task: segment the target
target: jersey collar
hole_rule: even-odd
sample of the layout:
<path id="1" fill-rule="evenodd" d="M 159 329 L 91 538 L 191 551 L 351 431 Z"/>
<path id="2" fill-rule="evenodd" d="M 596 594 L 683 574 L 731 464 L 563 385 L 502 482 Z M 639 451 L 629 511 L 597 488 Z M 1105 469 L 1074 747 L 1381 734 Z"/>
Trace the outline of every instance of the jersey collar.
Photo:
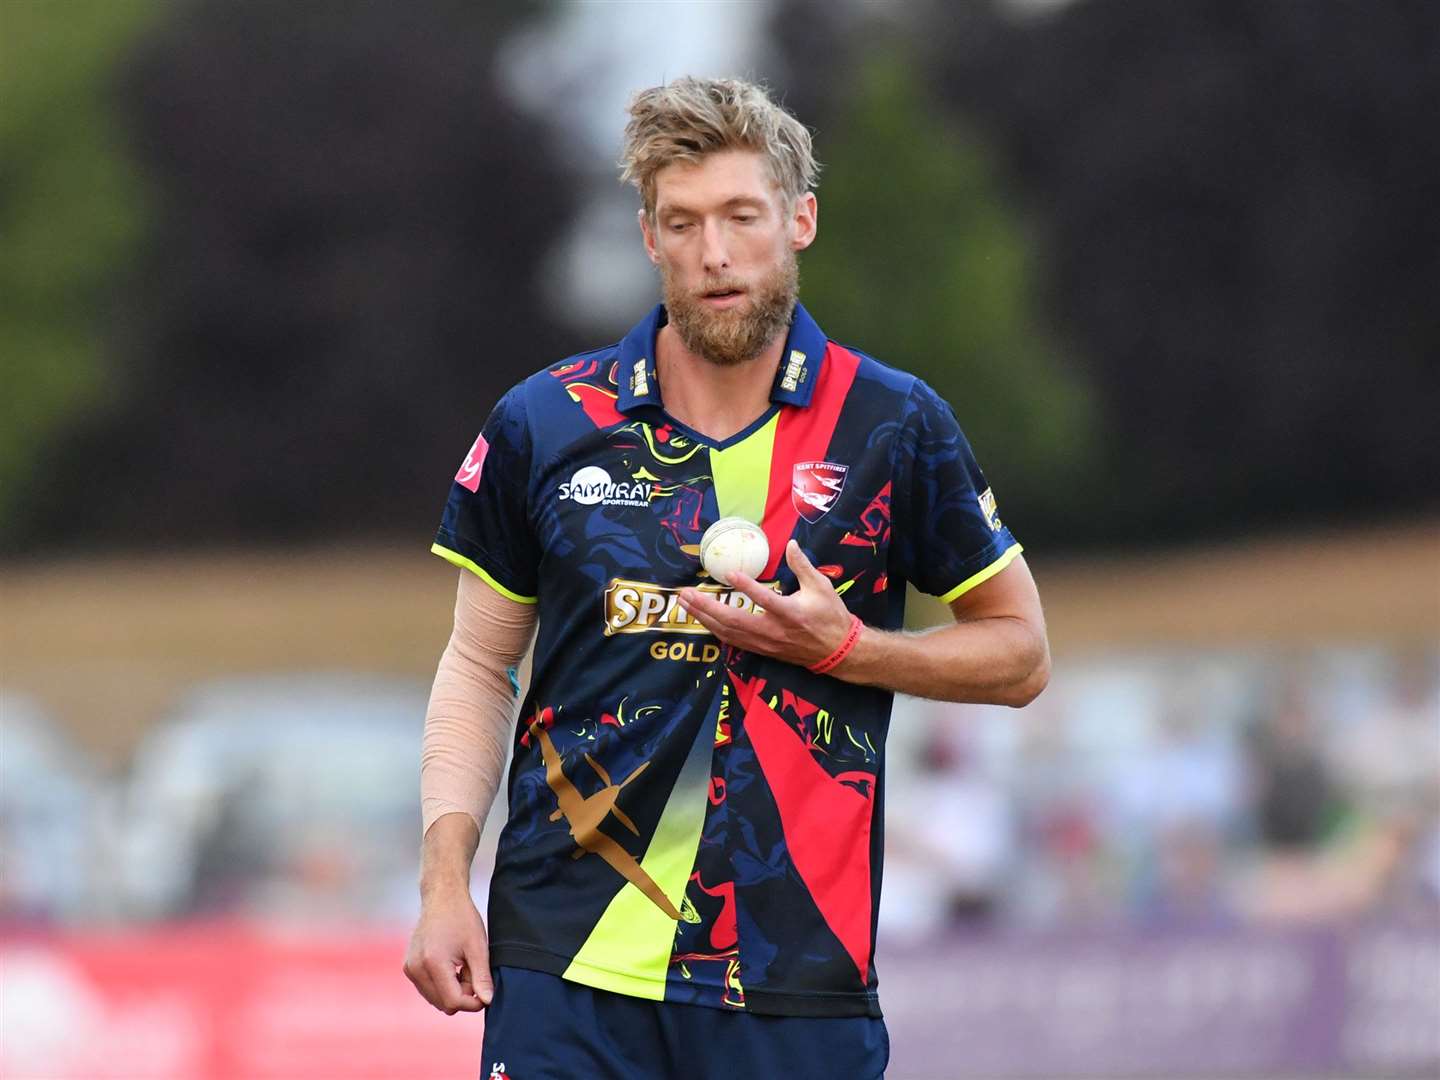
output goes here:
<path id="1" fill-rule="evenodd" d="M 772 402 L 804 407 L 809 407 L 821 371 L 827 340 L 823 332 L 802 305 L 797 302 L 770 396 Z M 655 363 L 655 345 L 658 332 L 667 320 L 664 305 L 658 304 L 620 341 L 616 377 L 618 388 L 617 410 L 626 415 L 645 404 L 658 407 L 663 404 Z"/>

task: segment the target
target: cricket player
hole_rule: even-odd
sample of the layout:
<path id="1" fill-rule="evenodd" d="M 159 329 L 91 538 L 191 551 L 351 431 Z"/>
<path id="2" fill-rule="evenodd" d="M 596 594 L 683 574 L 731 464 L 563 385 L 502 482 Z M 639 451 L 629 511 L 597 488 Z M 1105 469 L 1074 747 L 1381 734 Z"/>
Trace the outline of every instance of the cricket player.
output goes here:
<path id="1" fill-rule="evenodd" d="M 422 910 L 404 966 L 421 995 L 445 1013 L 487 1010 L 481 1077 L 521 1080 L 585 1077 L 881 1077 L 889 1057 L 874 952 L 883 849 L 884 754 L 893 693 L 1022 707 L 1046 686 L 1050 659 L 1037 589 L 952 410 L 924 381 L 829 339 L 798 299 L 797 255 L 817 238 L 816 168 L 809 131 L 754 84 L 684 77 L 634 97 L 624 138 L 622 176 L 638 188 L 643 247 L 659 273 L 662 299 L 620 342 L 564 359 L 523 380 L 496 404 L 454 478 L 432 550 L 461 569 L 453 633 L 439 665 L 426 719 L 422 765 Z M 717 582 L 699 557 L 704 530 L 720 517 L 742 517 L 762 529 L 770 555 L 761 573 Z M 486 927 L 469 893 L 469 869 L 508 754 L 508 821 L 498 842 Z M 954 623 L 921 634 L 901 631 L 906 582 L 948 604 Z M 534 636 L 533 673 L 516 723 L 514 673 Z"/>

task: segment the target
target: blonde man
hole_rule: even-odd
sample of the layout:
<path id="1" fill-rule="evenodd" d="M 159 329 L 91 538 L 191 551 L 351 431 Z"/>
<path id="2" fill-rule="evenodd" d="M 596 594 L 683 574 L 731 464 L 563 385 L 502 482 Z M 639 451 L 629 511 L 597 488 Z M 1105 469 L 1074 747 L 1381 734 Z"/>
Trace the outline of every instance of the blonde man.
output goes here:
<path id="1" fill-rule="evenodd" d="M 640 192 L 639 228 L 664 298 L 620 343 L 565 359 L 518 384 L 495 407 L 455 479 L 432 550 L 462 568 L 454 632 L 437 674 L 424 740 L 422 907 L 405 970 L 425 998 L 445 1012 L 488 1010 L 483 1061 L 491 1077 L 881 1076 L 889 1055 L 873 960 L 882 850 L 883 756 L 893 691 L 947 700 L 1025 705 L 1048 681 L 1048 649 L 1036 587 L 951 410 L 924 382 L 828 339 L 798 300 L 797 255 L 817 237 L 816 169 L 809 132 L 756 85 L 684 77 L 632 100 L 621 169 Z M 763 529 L 770 555 L 759 575 L 711 579 L 698 556 L 704 530 L 721 517 L 742 517 Z M 487 930 L 468 892 L 469 866 L 508 751 L 509 819 L 498 845 Z M 948 603 L 955 623 L 920 635 L 900 631 L 906 581 Z M 508 673 L 526 650 L 538 614 L 533 676 L 516 725 Z"/>

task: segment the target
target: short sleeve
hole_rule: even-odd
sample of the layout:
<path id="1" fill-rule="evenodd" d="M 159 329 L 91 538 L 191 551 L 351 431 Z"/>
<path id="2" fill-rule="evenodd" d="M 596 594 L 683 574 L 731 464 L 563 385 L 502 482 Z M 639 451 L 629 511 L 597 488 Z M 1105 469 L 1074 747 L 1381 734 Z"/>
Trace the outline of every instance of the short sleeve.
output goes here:
<path id="1" fill-rule="evenodd" d="M 894 515 L 897 530 L 891 546 L 900 573 L 922 591 L 949 603 L 1008 566 L 1023 549 L 997 515 L 996 501 L 951 407 L 923 381 L 917 380 L 905 403 L 899 437 Z"/>
<path id="2" fill-rule="evenodd" d="M 527 510 L 531 457 L 531 444 L 523 384 L 519 384 L 498 402 L 464 459 L 454 479 L 431 550 L 453 564 L 477 574 L 500 593 L 522 603 L 536 603 L 538 596 L 537 572 L 538 552 Z"/>

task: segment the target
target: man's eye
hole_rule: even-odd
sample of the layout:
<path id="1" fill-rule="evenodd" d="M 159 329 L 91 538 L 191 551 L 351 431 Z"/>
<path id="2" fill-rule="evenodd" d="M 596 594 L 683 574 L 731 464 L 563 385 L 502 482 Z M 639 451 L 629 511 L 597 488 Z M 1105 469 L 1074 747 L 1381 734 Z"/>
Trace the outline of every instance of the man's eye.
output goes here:
<path id="1" fill-rule="evenodd" d="M 669 227 L 672 232 L 680 232 L 690 227 L 691 223 L 685 222 L 672 222 Z"/>
<path id="2" fill-rule="evenodd" d="M 734 215 L 734 220 L 742 224 L 748 224 L 753 223 L 756 219 L 756 215 L 749 214 Z"/>

